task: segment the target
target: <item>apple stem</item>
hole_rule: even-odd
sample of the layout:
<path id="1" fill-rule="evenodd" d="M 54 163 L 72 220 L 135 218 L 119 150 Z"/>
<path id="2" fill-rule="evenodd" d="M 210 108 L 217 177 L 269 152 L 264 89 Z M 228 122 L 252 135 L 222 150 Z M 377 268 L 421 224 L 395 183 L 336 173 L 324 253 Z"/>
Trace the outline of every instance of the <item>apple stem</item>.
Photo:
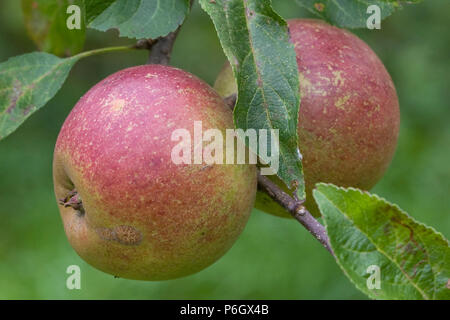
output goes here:
<path id="1" fill-rule="evenodd" d="M 85 214 L 85 209 L 84 209 L 81 197 L 78 193 L 76 189 L 73 189 L 73 190 L 69 192 L 65 198 L 59 199 L 59 204 L 62 205 L 67 208 L 68 207 L 72 207 L 81 216 Z"/>

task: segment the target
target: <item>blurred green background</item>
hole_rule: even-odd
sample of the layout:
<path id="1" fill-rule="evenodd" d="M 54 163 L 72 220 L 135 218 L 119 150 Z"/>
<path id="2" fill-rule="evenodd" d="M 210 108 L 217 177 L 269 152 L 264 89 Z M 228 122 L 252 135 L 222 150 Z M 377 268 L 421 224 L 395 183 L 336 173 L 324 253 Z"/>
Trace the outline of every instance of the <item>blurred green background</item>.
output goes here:
<path id="1" fill-rule="evenodd" d="M 234 246 L 221 260 L 202 272 L 182 279 L 163 282 L 145 282 L 117 279 L 94 269 L 82 261 L 70 246 L 66 239 L 53 193 L 51 166 L 54 143 L 63 121 L 79 98 L 93 85 L 110 74 L 123 68 L 145 63 L 147 52 L 112 53 L 83 60 L 75 66 L 61 91 L 41 110 L 34 115 L 13 134 L 0 143 L 0 299 L 234 299 L 358 299 L 365 298 L 347 279 L 329 254 L 295 221 L 271 217 L 255 210 L 243 234 Z M 369 44 L 384 62 L 396 85 L 400 101 L 402 121 L 399 143 L 396 155 L 389 170 L 373 191 L 397 204 L 417 219 L 439 230 L 448 238 L 450 231 L 450 0 L 435 0 L 409 6 L 383 21 L 381 30 L 356 30 L 355 32 Z M 183 27 L 174 49 L 172 64 L 195 74 L 212 84 L 225 59 L 212 24 L 196 3 L 193 12 Z M 1 0 L 0 5 L 0 60 L 36 50 L 25 34 L 19 0 Z M 120 39 L 114 31 L 105 33 L 89 30 L 85 48 L 89 49 L 133 42 L 127 39 Z M 308 16 L 291 0 L 274 0 L 275 9 L 285 18 Z M 82 289 L 69 291 L 66 287 L 66 268 L 73 264 L 80 265 L 82 274 Z"/>

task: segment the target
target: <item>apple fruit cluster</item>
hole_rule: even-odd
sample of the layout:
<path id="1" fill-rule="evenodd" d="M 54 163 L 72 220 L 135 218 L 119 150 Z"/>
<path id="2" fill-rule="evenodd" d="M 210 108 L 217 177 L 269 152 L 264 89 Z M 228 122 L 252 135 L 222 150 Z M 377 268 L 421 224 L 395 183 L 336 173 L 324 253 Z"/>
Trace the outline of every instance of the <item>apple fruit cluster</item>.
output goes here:
<path id="1" fill-rule="evenodd" d="M 114 73 L 90 89 L 77 103 L 63 125 L 54 152 L 54 185 L 66 234 L 71 245 L 82 258 L 96 268 L 119 277 L 144 280 L 164 280 L 185 276 L 202 270 L 223 256 L 240 235 L 246 224 L 253 207 L 281 216 L 289 215 L 267 195 L 257 190 L 257 169 L 255 164 L 212 165 L 203 163 L 177 164 L 171 160 L 172 147 L 171 134 L 176 129 L 192 129 L 194 121 L 201 121 L 203 129 L 234 129 L 232 112 L 222 99 L 238 91 L 231 68 L 227 63 L 215 82 L 215 89 L 191 74 L 173 67 L 158 65 L 137 66 Z M 290 35 L 297 55 L 301 100 L 298 125 L 299 147 L 302 154 L 307 194 L 306 206 L 315 216 L 319 213 L 311 195 L 312 188 L 318 181 L 369 189 L 382 177 L 394 154 L 399 128 L 399 107 L 395 88 L 387 71 L 374 52 L 361 40 L 349 32 L 316 20 L 289 20 Z M 276 177 L 271 178 L 288 191 Z"/>

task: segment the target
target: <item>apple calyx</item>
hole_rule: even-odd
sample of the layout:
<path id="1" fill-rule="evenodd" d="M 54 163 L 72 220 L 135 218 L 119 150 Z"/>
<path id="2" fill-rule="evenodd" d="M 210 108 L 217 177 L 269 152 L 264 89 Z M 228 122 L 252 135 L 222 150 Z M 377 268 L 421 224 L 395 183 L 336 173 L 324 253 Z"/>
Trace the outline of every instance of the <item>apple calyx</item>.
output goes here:
<path id="1" fill-rule="evenodd" d="M 81 197 L 78 193 L 76 189 L 73 189 L 73 190 L 69 192 L 65 198 L 63 198 L 59 199 L 59 204 L 64 206 L 65 208 L 70 207 L 71 207 L 78 212 L 77 213 L 81 216 L 85 214 L 85 209 L 84 209 Z"/>

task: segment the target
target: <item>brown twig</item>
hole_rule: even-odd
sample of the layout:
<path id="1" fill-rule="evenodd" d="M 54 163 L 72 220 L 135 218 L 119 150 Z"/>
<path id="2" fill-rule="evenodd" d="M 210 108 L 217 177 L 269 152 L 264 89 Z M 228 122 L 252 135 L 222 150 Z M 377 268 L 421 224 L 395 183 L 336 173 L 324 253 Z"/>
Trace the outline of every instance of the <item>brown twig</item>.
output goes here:
<path id="1" fill-rule="evenodd" d="M 275 201 L 288 211 L 291 215 L 307 229 L 324 247 L 334 256 L 325 227 L 317 221 L 303 205 L 303 201 L 296 200 L 286 193 L 267 177 L 260 174 L 258 169 L 258 187 L 265 192 Z"/>
<path id="2" fill-rule="evenodd" d="M 180 29 L 180 26 L 175 31 L 170 33 L 164 37 L 158 38 L 152 46 L 147 63 L 148 64 L 157 64 L 168 65 L 170 60 L 172 49 L 176 38 Z"/>
<path id="3" fill-rule="evenodd" d="M 151 50 L 151 49 L 156 42 L 158 40 L 146 39 L 140 39 L 142 40 L 138 40 L 136 44 L 133 47 L 133 48 L 138 49 L 142 49 Z"/>
<path id="4" fill-rule="evenodd" d="M 155 39 L 142 39 L 138 41 L 132 48 L 139 49 L 144 49 L 150 51 L 148 60 L 146 64 L 157 64 L 168 65 L 170 61 L 171 54 L 174 42 L 181 26 L 179 26 L 175 31 L 170 33 L 166 36 Z"/>
<path id="5" fill-rule="evenodd" d="M 330 253 L 334 256 L 325 227 L 317 221 L 303 205 L 304 201 L 300 201 L 294 198 L 285 192 L 277 185 L 268 178 L 260 174 L 260 170 L 258 168 L 258 188 L 267 193 L 270 197 L 284 208 L 314 236 Z M 225 103 L 233 110 L 237 99 L 236 93 L 224 98 Z"/>
<path id="6" fill-rule="evenodd" d="M 163 37 L 161 37 L 155 40 L 149 40 L 153 42 L 150 47 L 151 50 L 146 64 L 156 64 L 167 65 L 169 64 L 174 43 L 182 25 L 182 23 L 176 30 Z M 190 0 L 190 9 L 191 11 L 194 1 L 194 0 Z"/>

